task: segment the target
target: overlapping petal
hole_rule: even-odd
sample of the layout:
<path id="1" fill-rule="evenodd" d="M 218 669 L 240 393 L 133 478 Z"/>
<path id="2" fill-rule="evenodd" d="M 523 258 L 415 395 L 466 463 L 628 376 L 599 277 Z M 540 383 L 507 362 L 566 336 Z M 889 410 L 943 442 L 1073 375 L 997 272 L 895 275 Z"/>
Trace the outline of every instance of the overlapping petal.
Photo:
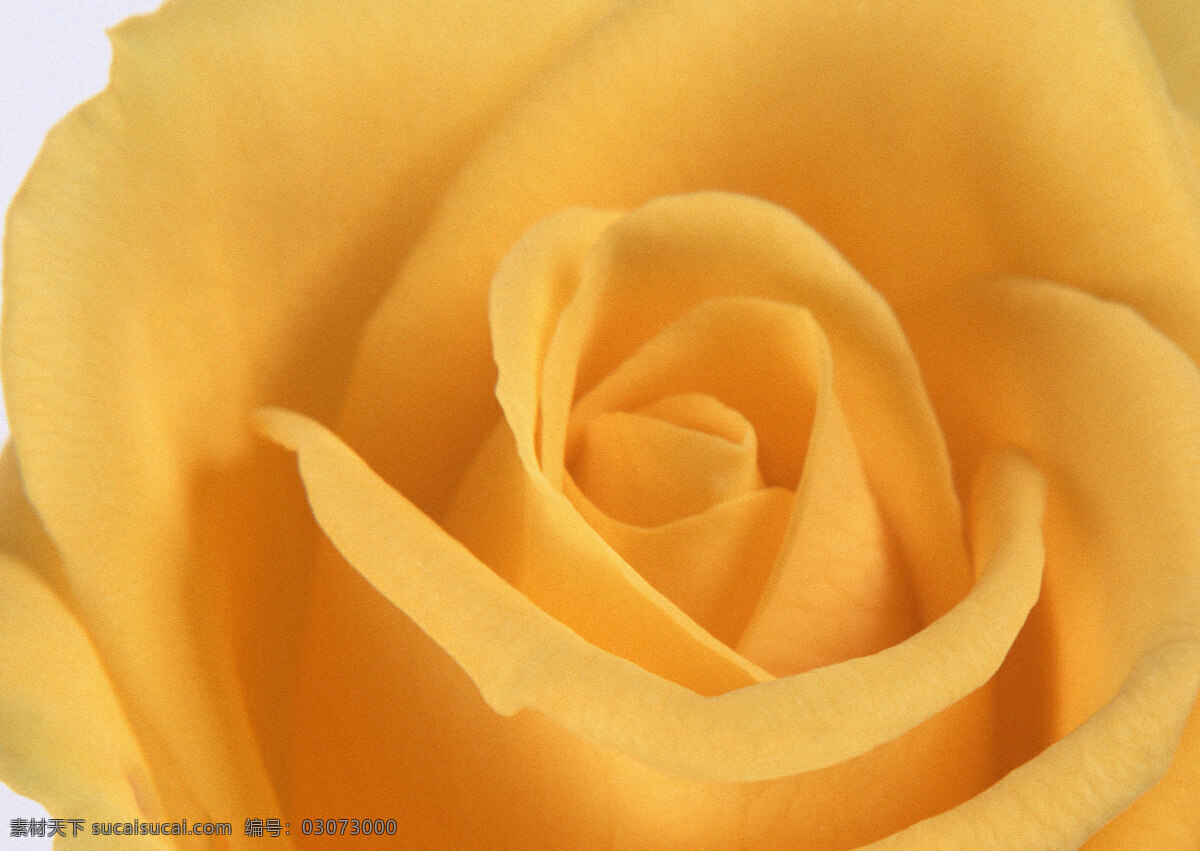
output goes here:
<path id="1" fill-rule="evenodd" d="M 4 379 L 28 505 L 6 518 L 4 580 L 53 625 L 31 649 L 56 654 L 101 711 L 79 719 L 60 690 L 34 692 L 3 668 L 6 737 L 45 699 L 69 711 L 55 721 L 107 741 L 100 764 L 82 768 L 34 722 L 35 744 L 65 778 L 6 764 L 55 806 L 138 808 L 156 796 L 171 813 L 275 812 L 281 803 L 407 805 L 417 840 L 451 842 L 435 824 L 522 840 L 565 836 L 522 802 L 547 803 L 550 775 L 573 786 L 594 842 L 670 834 L 651 807 L 680 804 L 725 842 L 800 832 L 830 846 L 870 840 L 946 810 L 894 838 L 899 847 L 981 846 L 1007 835 L 1039 848 L 1075 846 L 1128 806 L 1093 842 L 1126 848 L 1151 834 L 1194 843 L 1197 725 L 1183 726 L 1197 689 L 1197 372 L 1200 347 L 1200 199 L 1195 102 L 1195 4 L 1083 2 L 832 4 L 631 2 L 596 27 L 599 4 L 375 4 L 194 2 L 119 29 L 112 87 L 57 128 L 11 214 L 5 253 Z M 845 497 L 860 519 L 846 539 L 894 539 L 912 576 L 921 633 L 885 651 L 777 681 L 769 678 L 621 562 L 660 558 L 664 539 L 586 537 L 587 495 L 570 480 L 569 419 L 574 403 L 682 311 L 732 291 L 805 304 L 829 338 L 839 415 L 815 419 L 809 449 L 852 477 Z M 471 474 L 528 489 L 472 528 L 494 542 L 529 505 L 584 546 L 564 549 L 571 571 L 492 570 L 429 518 L 466 528 L 484 501 L 459 498 Z M 528 337 L 488 331 L 487 288 L 500 258 L 533 222 L 568 207 L 635 208 L 654 197 L 712 189 L 731 191 L 646 206 L 617 223 L 616 214 L 579 212 L 533 299 L 509 298 L 497 329 L 528 327 Z M 825 770 L 841 802 L 914 765 L 965 716 L 983 751 L 914 784 L 911 798 L 809 825 Z M 247 437 L 246 412 L 266 402 L 339 424 L 336 436 L 297 414 L 267 413 L 267 430 L 299 450 L 309 500 L 350 566 L 325 551 L 310 583 L 311 544 L 320 539 L 285 462 Z M 1020 628 L 1037 590 L 1038 478 L 1018 456 L 990 454 L 1014 444 L 1048 477 L 1044 600 Z M 522 712 L 503 730 L 480 709 L 471 684 L 401 611 L 436 638 L 498 709 L 535 708 L 584 739 Z M 759 521 L 795 550 L 805 523 L 784 531 L 770 490 L 758 505 L 742 500 L 738 547 Z M 977 577 L 962 548 L 957 498 L 980 467 L 984 509 L 972 512 Z M 22 659 L 31 626 L 20 612 L 4 624 L 5 659 Z M 769 592 L 750 630 L 789 615 L 797 601 Z M 938 714 L 986 679 L 1021 630 L 996 683 Z M 992 274 L 1047 277 L 1060 283 L 980 284 Z M 500 354 L 500 405 L 491 396 L 493 343 Z M 969 803 L 954 807 L 1009 767 L 1016 770 Z M 633 631 L 602 622 L 611 609 L 633 619 Z M 933 391 L 930 406 L 905 334 Z M 661 737 L 667 721 L 696 738 Z M 552 755 L 519 747 L 553 740 Z M 438 693 L 435 712 L 413 685 Z M 1132 306 L 1144 319 L 1082 292 Z M 586 609 L 591 586 L 607 608 Z"/>
<path id="2" fill-rule="evenodd" d="M 979 582 L 963 602 L 914 638 L 880 653 L 705 699 L 595 647 L 531 604 L 375 474 L 334 435 L 315 422 L 290 412 L 269 408 L 258 415 L 262 431 L 297 452 L 313 512 L 340 552 L 385 596 L 426 631 L 469 673 L 490 705 L 504 715 L 532 707 L 589 740 L 615 748 L 651 766 L 698 779 L 747 782 L 822 768 L 861 754 L 900 735 L 979 688 L 997 669 L 1037 597 L 1041 576 L 1041 484 L 1036 471 L 1018 456 L 1000 461 L 988 486 L 1005 491 L 996 503 L 994 542 Z"/>
<path id="3" fill-rule="evenodd" d="M 1127 302 L 1200 357 L 1200 295 L 1178 281 L 1200 273 L 1196 164 L 1130 7 L 1120 0 L 1092 0 L 1049 8 L 1038 2 L 907 0 L 882 7 L 782 0 L 760 4 L 651 2 L 628 4 L 540 82 L 492 132 L 450 188 L 421 243 L 367 330 L 341 429 L 378 471 L 435 513 L 454 489 L 440 472 L 414 462 L 449 429 L 478 447 L 490 426 L 464 427 L 443 414 L 412 417 L 432 397 L 456 412 L 484 407 L 407 374 L 412 361 L 430 357 L 483 382 L 492 376 L 486 329 L 486 289 L 496 266 L 522 233 L 539 220 L 571 207 L 632 209 L 655 197 L 715 189 L 761 197 L 795 212 L 840 251 L 905 317 L 934 309 L 951 292 L 991 273 L 1039 275 Z M 476 342 L 442 341 L 428 330 L 453 315 L 480 335 Z M 454 299 L 441 308 L 426 294 L 449 289 Z M 456 471 L 471 455 L 463 447 L 454 453 Z"/>
<path id="4" fill-rule="evenodd" d="M 9 213 L 5 240 L 3 358 L 5 394 L 25 489 L 61 558 L 61 577 L 83 630 L 98 650 L 172 814 L 278 814 L 285 726 L 313 532 L 293 477 L 248 441 L 247 411 L 264 402 L 287 404 L 314 414 L 330 414 L 339 403 L 358 329 L 428 218 L 448 177 L 515 94 L 603 13 L 602 3 L 345 4 L 202 1 L 175 3 L 114 29 L 111 86 L 55 127 Z"/>
<path id="5" fill-rule="evenodd" d="M 1195 47 L 1200 41 L 1200 6 L 1190 0 L 1134 0 L 1133 5 L 1140 23 L 1154 50 L 1155 56 L 1172 96 L 1181 109 L 1195 121 L 1200 120 L 1200 51 Z"/>
<path id="6" fill-rule="evenodd" d="M 1093 731 L 1105 725 L 1087 721 L 1114 698 L 1131 709 L 1141 703 L 1149 716 L 1132 725 L 1153 742 L 1175 742 L 1177 723 L 1190 712 L 1188 647 L 1200 630 L 1200 538 L 1196 521 L 1200 495 L 1200 369 L 1183 351 L 1132 310 L 1050 282 L 1007 279 L 980 283 L 971 295 L 908 327 L 944 424 L 957 469 L 973 464 L 995 441 L 1007 441 L 1028 454 L 1047 475 L 1049 490 L 1046 527 L 1047 569 L 1043 600 L 999 677 L 1001 739 L 1010 746 L 1004 761 L 1013 767 L 1087 722 Z M 1194 776 L 1190 749 L 1177 756 L 1178 767 L 1120 816 L 1098 841 L 1105 847 L 1155 833 L 1192 838 L 1198 830 L 1194 809 L 1183 804 Z M 1143 678 L 1163 678 L 1162 704 L 1134 697 Z M 1133 734 L 1112 743 L 1115 750 L 1141 746 Z M 1170 759 L 1161 753 L 1154 764 L 1164 770 Z"/>
<path id="7" fill-rule="evenodd" d="M 608 299 L 635 298 L 648 277 L 629 274 L 613 257 L 674 259 L 679 269 L 701 270 L 737 290 L 767 280 L 828 319 L 838 349 L 875 390 L 890 374 L 895 395 L 911 369 L 902 340 L 868 289 L 795 220 L 749 199 L 699 197 L 664 201 L 616 230 L 622 242 L 604 234 L 608 223 L 592 218 L 606 276 L 586 277 L 594 254 L 583 251 L 585 213 L 571 213 L 533 231 L 498 275 L 496 305 L 516 308 L 494 310 L 501 370 L 500 397 L 512 414 L 485 445 L 441 527 L 368 468 L 341 440 L 314 422 L 283 411 L 265 412 L 259 422 L 269 435 L 298 451 L 309 497 L 323 528 L 352 566 L 461 664 L 491 705 L 508 713 L 532 707 L 603 750 L 582 758 L 578 770 L 592 775 L 614 750 L 690 783 L 718 780 L 762 781 L 851 760 L 873 747 L 917 761 L 905 732 L 934 716 L 964 708 L 963 719 L 976 717 L 982 705 L 953 705 L 981 687 L 1017 633 L 1038 591 L 1040 500 L 1036 474 L 1012 458 L 997 467 L 1003 495 L 975 525 L 1001 531 L 979 544 L 978 558 L 1018 571 L 1005 580 L 988 572 L 959 606 L 907 641 L 878 654 L 705 698 L 676 685 L 690 682 L 684 668 L 665 671 L 635 654 L 631 661 L 611 654 L 611 640 L 588 619 L 579 622 L 588 636 L 571 631 L 573 615 L 544 595 L 554 576 L 529 572 L 529 553 L 563 534 L 551 524 L 527 525 L 531 503 L 521 490 L 538 488 L 543 501 L 559 496 L 545 481 L 544 458 L 555 451 L 544 424 L 556 414 L 546 394 L 573 383 L 573 370 L 539 381 L 555 364 L 585 363 L 595 355 L 591 339 L 612 347 L 614 335 L 594 332 L 597 317 L 620 315 Z M 680 342 L 697 339 L 686 322 L 750 322 L 758 339 L 769 323 L 809 337 L 819 356 L 799 373 L 824 387 L 816 454 L 840 457 L 827 443 L 843 432 L 833 406 L 829 348 L 804 307 L 752 298 L 704 300 L 704 281 L 696 281 L 698 304 L 681 325 Z M 670 338 L 670 324 L 612 373 L 614 391 L 597 382 L 590 398 L 597 410 L 714 388 L 687 383 L 692 356 L 677 364 L 681 387 L 637 361 L 659 362 L 653 346 Z M 579 293 L 547 297 L 555 284 L 571 289 L 571 257 L 584 269 L 579 286 L 603 289 L 588 319 L 563 334 Z M 592 578 L 573 593 L 586 593 L 620 634 L 629 615 L 604 601 L 605 584 Z M 912 797 L 953 805 L 978 782 L 943 784 L 939 778 Z M 840 825 L 838 835 L 876 839 L 895 816 L 886 812 L 855 827 Z M 871 771 L 840 766 L 831 788 L 850 788 Z M 419 758 L 420 744 L 394 742 L 382 761 Z M 568 442 L 567 414 L 585 419 L 597 412 L 559 402 L 562 441 Z M 518 778 L 538 769 L 536 734 L 522 753 Z M 550 557 L 561 542 L 547 549 L 544 568 L 568 574 L 580 566 Z M 460 742 L 445 761 L 461 770 L 474 762 Z M 977 755 L 987 760 L 986 731 L 970 722 Z M 656 237 L 653 253 L 629 233 L 635 223 Z M 920 419 L 895 417 L 911 431 L 892 439 L 920 439 Z M 553 338 L 547 342 L 548 305 L 562 305 Z M 506 753 L 508 738 L 529 727 L 527 722 L 501 732 L 497 753 Z M 681 280 L 667 265 L 657 267 L 665 286 Z M 844 321 L 856 311 L 877 317 L 875 323 Z M 786 274 L 788 251 L 799 251 L 796 268 Z M 746 234 L 765 234 L 765 240 L 747 245 Z M 505 371 L 524 356 L 527 368 Z M 692 372 L 708 378 L 713 363 Z M 867 764 L 883 764 L 897 756 L 881 756 Z M 811 786 L 807 778 L 777 782 Z M 806 439 L 792 444 L 803 457 Z M 734 802 L 725 794 L 720 812 Z"/>

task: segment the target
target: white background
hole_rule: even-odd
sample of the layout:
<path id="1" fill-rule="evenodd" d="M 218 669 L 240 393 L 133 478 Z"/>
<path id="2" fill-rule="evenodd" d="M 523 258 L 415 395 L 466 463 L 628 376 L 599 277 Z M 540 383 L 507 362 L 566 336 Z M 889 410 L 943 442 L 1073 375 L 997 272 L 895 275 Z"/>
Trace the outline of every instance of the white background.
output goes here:
<path id="1" fill-rule="evenodd" d="M 5 210 L 31 164 L 48 129 L 77 104 L 105 87 L 111 52 L 104 31 L 126 17 L 155 10 L 161 0 L 0 0 L 0 196 Z M 46 812 L 33 802 L 20 798 L 0 783 L 0 847 L 36 851 L 50 848 L 50 840 L 9 838 L 11 818 L 46 817 Z M 6 440 L 7 426 L 0 408 L 0 429 Z M 59 817 L 73 817 L 72 813 L 59 813 Z"/>

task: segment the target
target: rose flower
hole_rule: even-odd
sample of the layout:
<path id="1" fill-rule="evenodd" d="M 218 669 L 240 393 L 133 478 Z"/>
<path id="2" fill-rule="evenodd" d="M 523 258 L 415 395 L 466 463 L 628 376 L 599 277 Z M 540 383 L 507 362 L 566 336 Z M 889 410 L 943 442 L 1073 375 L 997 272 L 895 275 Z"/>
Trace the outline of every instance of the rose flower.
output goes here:
<path id="1" fill-rule="evenodd" d="M 1195 2 L 961 0 L 710 2 L 178 0 L 114 30 L 111 85 L 53 129 L 9 213 L 4 250 L 3 380 L 13 436 L 0 465 L 0 778 L 61 817 L 113 822 L 232 821 L 230 838 L 132 836 L 127 843 L 271 844 L 243 834 L 243 819 L 280 819 L 279 844 L 447 848 L 1195 848 L 1200 841 L 1200 721 L 1191 718 L 1200 676 L 1200 10 Z M 329 836 L 327 819 L 354 819 L 360 833 Z M 395 830 L 363 837 L 359 819 Z"/>

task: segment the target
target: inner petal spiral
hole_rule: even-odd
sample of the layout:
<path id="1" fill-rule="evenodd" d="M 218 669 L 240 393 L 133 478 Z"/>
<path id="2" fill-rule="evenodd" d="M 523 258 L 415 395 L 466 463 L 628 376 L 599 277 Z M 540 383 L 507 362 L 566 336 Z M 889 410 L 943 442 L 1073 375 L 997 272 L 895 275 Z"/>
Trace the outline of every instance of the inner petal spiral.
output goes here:
<path id="1" fill-rule="evenodd" d="M 717 504 L 763 486 L 757 463 L 755 432 L 746 419 L 707 394 L 687 394 L 663 399 L 636 412 L 615 411 L 599 415 L 588 422 L 574 454 L 568 461 L 568 469 L 583 492 L 607 515 L 632 525 L 653 526 L 698 513 Z"/>

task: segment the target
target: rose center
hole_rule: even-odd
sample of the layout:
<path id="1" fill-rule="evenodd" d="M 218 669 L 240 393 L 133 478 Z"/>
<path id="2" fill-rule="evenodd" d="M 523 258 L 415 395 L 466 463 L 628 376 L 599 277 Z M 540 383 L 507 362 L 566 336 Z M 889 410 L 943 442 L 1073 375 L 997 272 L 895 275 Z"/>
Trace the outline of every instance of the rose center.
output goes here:
<path id="1" fill-rule="evenodd" d="M 597 507 L 616 520 L 639 526 L 655 526 L 705 511 L 716 504 L 760 488 L 764 484 L 757 465 L 757 442 L 754 430 L 746 418 L 709 395 L 696 393 L 667 396 L 635 412 L 617 411 L 599 414 L 588 421 L 567 465 L 578 486 Z"/>

